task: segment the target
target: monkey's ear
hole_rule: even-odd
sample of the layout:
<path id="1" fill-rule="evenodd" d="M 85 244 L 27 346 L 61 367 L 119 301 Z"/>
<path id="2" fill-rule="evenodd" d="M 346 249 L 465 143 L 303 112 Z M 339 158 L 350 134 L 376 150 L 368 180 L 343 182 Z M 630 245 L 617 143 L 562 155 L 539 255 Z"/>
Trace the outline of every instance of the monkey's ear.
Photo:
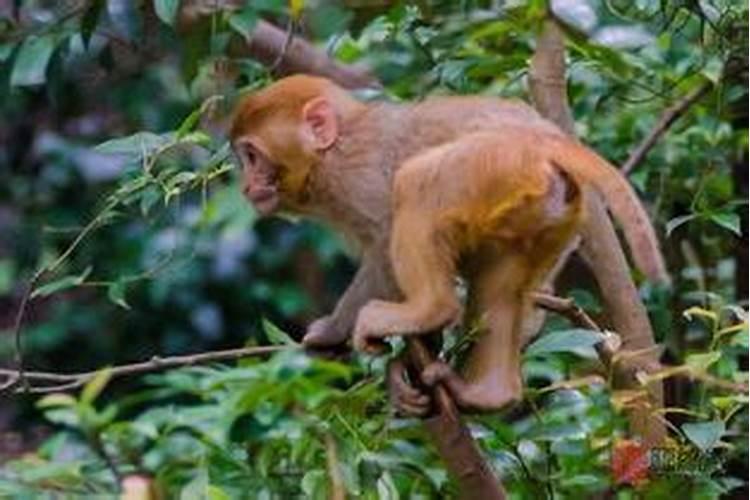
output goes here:
<path id="1" fill-rule="evenodd" d="M 338 124 L 336 114 L 334 108 L 326 98 L 318 97 L 307 102 L 303 108 L 302 113 L 304 122 L 313 139 L 314 147 L 319 150 L 325 150 L 332 146 L 338 136 Z"/>

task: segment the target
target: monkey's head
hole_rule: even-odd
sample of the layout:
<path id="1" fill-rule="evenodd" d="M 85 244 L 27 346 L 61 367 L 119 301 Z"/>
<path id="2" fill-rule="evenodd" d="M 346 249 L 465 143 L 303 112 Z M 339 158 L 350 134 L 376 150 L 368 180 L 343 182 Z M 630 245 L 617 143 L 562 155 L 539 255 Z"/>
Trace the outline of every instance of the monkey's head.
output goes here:
<path id="1" fill-rule="evenodd" d="M 297 75 L 282 79 L 262 90 L 245 97 L 237 107 L 231 130 L 231 143 L 243 169 L 243 192 L 261 215 L 269 215 L 279 208 L 299 206 L 304 203 L 305 187 L 314 169 L 321 164 L 326 153 L 335 143 L 338 138 L 342 118 L 364 106 L 349 96 L 347 92 L 328 80 L 304 75 Z"/>

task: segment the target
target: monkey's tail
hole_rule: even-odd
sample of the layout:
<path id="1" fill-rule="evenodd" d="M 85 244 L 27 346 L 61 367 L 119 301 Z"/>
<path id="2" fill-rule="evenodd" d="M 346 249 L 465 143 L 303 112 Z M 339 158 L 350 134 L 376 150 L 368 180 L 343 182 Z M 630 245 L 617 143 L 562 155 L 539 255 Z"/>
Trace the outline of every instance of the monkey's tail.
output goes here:
<path id="1" fill-rule="evenodd" d="M 609 209 L 622 227 L 632 256 L 636 265 L 651 281 L 668 284 L 670 280 L 656 234 L 646 211 L 633 188 L 619 170 L 601 157 L 587 148 L 568 143 L 565 147 L 554 147 L 553 158 L 562 165 L 591 183 L 602 196 Z"/>

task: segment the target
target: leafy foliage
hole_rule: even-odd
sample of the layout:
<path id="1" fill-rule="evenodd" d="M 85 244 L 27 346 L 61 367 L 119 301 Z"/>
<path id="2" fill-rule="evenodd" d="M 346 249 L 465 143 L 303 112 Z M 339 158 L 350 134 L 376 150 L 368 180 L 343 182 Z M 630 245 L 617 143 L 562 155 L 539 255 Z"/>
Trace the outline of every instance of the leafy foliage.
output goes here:
<path id="1" fill-rule="evenodd" d="M 466 2 L 408 3 L 387 7 L 344 8 L 334 2 L 246 2 L 237 10 L 224 3 L 187 31 L 180 28 L 188 1 L 91 0 L 72 7 L 65 2 L 16 2 L 19 12 L 0 7 L 0 232 L 5 235 L 0 246 L 0 358 L 13 355 L 12 317 L 25 284 L 32 280 L 34 308 L 22 335 L 27 364 L 52 369 L 89 369 L 146 357 L 248 343 L 284 343 L 290 350 L 266 360 L 245 360 L 234 366 L 193 367 L 114 384 L 105 368 L 77 395 L 53 394 L 0 409 L 0 421 L 16 418 L 23 433 L 36 426 L 55 431 L 37 450 L 0 465 L 0 496 L 34 498 L 43 492 L 68 497 L 112 494 L 133 478 L 141 478 L 168 498 L 327 497 L 337 469 L 351 497 L 383 498 L 452 496 L 455 491 L 418 421 L 392 418 L 384 401 L 382 360 L 354 359 L 339 364 L 298 353 L 295 342 L 305 322 L 329 309 L 353 271 L 338 239 L 314 225 L 297 221 L 259 220 L 238 193 L 229 147 L 213 116 L 226 111 L 240 89 L 260 87 L 270 79 L 269 70 L 234 50 L 265 19 L 294 19 L 338 60 L 372 66 L 394 99 L 415 99 L 434 92 L 475 93 L 525 98 L 525 74 L 548 2 Z M 555 318 L 525 353 L 526 398 L 520 411 L 471 418 L 473 432 L 514 498 L 584 497 L 614 489 L 621 498 L 687 495 L 710 499 L 746 486 L 748 399 L 742 388 L 747 382 L 747 299 L 735 282 L 747 242 L 747 57 L 747 3 L 726 1 L 596 2 L 569 0 L 548 3 L 566 27 L 570 95 L 579 136 L 619 164 L 652 129 L 664 109 L 702 84 L 712 87 L 659 141 L 630 178 L 653 208 L 676 284 L 670 295 L 644 284 L 641 289 L 670 366 L 650 376 L 670 383 L 674 399 L 665 411 L 674 428 L 666 455 L 683 459 L 677 470 L 654 471 L 646 485 L 618 485 L 610 473 L 613 452 L 624 436 L 623 414 L 633 403 L 632 394 L 614 389 L 608 374 L 597 372 L 593 348 L 601 337 Z M 601 309 L 589 291 L 571 292 L 591 312 Z"/>

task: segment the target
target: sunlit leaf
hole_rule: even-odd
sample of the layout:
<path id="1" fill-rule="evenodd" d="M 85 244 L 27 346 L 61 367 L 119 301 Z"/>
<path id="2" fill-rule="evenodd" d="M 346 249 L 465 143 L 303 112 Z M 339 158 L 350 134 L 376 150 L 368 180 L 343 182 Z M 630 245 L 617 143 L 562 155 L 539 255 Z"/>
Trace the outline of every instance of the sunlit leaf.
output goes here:
<path id="1" fill-rule="evenodd" d="M 94 376 L 84 387 L 81 393 L 81 400 L 83 403 L 90 404 L 98 397 L 110 380 L 112 375 L 111 368 L 103 368 L 97 372 Z"/>
<path id="2" fill-rule="evenodd" d="M 108 299 L 117 305 L 125 309 L 130 309 L 130 307 L 127 303 L 125 299 L 125 295 L 127 284 L 124 280 L 119 280 L 112 283 L 108 286 L 107 293 Z"/>
<path id="3" fill-rule="evenodd" d="M 698 214 L 687 214 L 689 215 L 684 215 L 673 218 L 666 223 L 666 234 L 668 238 L 676 228 L 698 217 Z"/>
<path id="4" fill-rule="evenodd" d="M 702 308 L 697 306 L 693 306 L 683 311 L 683 315 L 686 319 L 691 320 L 695 317 L 700 317 L 705 318 L 710 320 L 714 325 L 718 323 L 719 319 L 718 315 L 713 311 Z"/>
<path id="5" fill-rule="evenodd" d="M 290 15 L 295 19 L 299 18 L 305 5 L 305 0 L 289 0 L 290 11 Z"/>
<path id="6" fill-rule="evenodd" d="M 50 394 L 45 396 L 36 402 L 36 406 L 41 409 L 56 407 L 73 406 L 78 402 L 72 395 L 61 393 L 56 393 L 54 394 Z"/>
<path id="7" fill-rule="evenodd" d="M 263 330 L 269 340 L 272 344 L 281 345 L 298 345 L 289 335 L 284 332 L 271 322 L 264 318 L 262 321 Z"/>
<path id="8" fill-rule="evenodd" d="M 710 57 L 706 62 L 701 69 L 701 74 L 707 78 L 715 84 L 718 84 L 720 80 L 724 70 L 724 63 L 721 58 L 717 57 Z"/>
<path id="9" fill-rule="evenodd" d="M 191 112 L 183 121 L 178 128 L 176 132 L 176 139 L 179 140 L 187 134 L 193 131 L 198 123 L 202 114 L 202 109 L 199 107 Z"/>
<path id="10" fill-rule="evenodd" d="M 721 352 L 717 351 L 712 351 L 712 352 L 688 355 L 685 360 L 685 363 L 693 374 L 699 375 L 707 372 L 711 366 L 721 358 Z"/>
<path id="11" fill-rule="evenodd" d="M 211 485 L 209 484 L 206 488 L 206 498 L 209 500 L 231 500 L 232 497 L 221 488 L 215 485 Z"/>
<path id="12" fill-rule="evenodd" d="M 742 236 L 741 221 L 740 216 L 735 213 L 715 213 L 710 216 L 710 220 L 721 227 L 732 232 L 738 236 Z"/>
<path id="13" fill-rule="evenodd" d="M 26 38 L 22 44 L 14 61 L 10 82 L 12 86 L 16 86 L 39 85 L 44 83 L 46 79 L 46 70 L 58 40 L 55 35 L 50 34 L 40 36 L 32 35 Z"/>

